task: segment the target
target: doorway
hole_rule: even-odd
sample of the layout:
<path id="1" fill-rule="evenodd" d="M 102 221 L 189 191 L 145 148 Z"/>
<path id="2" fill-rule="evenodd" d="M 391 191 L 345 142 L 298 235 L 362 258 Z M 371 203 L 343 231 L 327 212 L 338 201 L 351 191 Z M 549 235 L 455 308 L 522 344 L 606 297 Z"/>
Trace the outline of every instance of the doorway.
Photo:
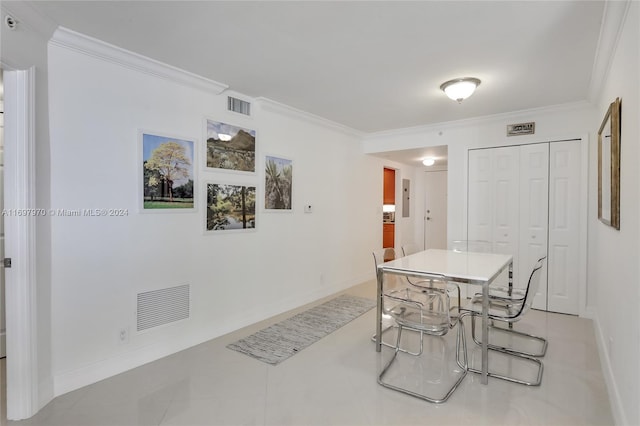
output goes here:
<path id="1" fill-rule="evenodd" d="M 447 249 L 447 202 L 448 198 L 447 187 L 447 176 L 448 174 L 446 170 L 441 170 L 437 171 L 425 171 L 425 204 L 424 227 L 424 245 L 425 249 Z"/>
<path id="2" fill-rule="evenodd" d="M 3 71 L 0 67 L 0 210 L 4 210 L 4 106 Z M 6 358 L 6 325 L 5 302 L 5 289 L 4 268 L 0 268 L 0 359 Z M 4 259 L 4 221 L 3 216 L 0 216 L 0 259 Z"/>
<path id="3" fill-rule="evenodd" d="M 395 223 L 396 201 L 396 169 L 386 168 L 383 169 L 383 240 L 383 248 L 395 248 Z"/>

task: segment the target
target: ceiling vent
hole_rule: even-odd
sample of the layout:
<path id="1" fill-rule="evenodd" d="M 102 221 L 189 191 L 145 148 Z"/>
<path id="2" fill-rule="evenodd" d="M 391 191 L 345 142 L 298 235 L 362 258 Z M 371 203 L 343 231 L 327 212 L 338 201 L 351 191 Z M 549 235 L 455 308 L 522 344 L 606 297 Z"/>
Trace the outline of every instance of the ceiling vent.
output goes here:
<path id="1" fill-rule="evenodd" d="M 249 116 L 251 115 L 250 109 L 251 105 L 250 103 L 234 97 L 228 96 L 228 110 L 231 111 Z"/>

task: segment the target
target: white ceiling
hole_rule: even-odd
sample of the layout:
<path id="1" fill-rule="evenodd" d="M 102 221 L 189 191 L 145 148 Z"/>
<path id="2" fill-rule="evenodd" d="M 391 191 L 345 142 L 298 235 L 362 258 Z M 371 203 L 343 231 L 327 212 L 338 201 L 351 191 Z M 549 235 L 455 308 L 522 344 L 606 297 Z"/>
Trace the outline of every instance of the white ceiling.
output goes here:
<path id="1" fill-rule="evenodd" d="M 587 100 L 604 8 L 602 1 L 330 1 L 33 1 L 38 10 L 62 26 L 228 85 L 231 90 L 252 97 L 264 97 L 314 114 L 363 132 L 383 131 Z M 460 105 L 449 99 L 438 88 L 443 81 L 464 76 L 480 77 L 482 82 L 475 94 Z"/>

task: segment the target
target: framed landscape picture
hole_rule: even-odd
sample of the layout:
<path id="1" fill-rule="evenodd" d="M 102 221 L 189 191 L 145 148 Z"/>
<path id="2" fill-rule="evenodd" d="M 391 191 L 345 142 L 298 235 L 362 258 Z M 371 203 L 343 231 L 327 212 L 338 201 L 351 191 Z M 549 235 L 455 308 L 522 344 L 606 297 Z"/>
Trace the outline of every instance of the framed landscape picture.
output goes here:
<path id="1" fill-rule="evenodd" d="M 252 186 L 233 184 L 214 183 L 208 182 L 206 185 L 206 222 L 205 229 L 207 233 L 215 233 L 236 230 L 256 230 L 256 187 Z"/>
<path id="2" fill-rule="evenodd" d="M 293 172 L 293 161 L 289 159 L 267 155 L 265 158 L 265 171 L 264 202 L 265 210 L 272 211 L 292 211 L 292 194 Z"/>
<path id="3" fill-rule="evenodd" d="M 181 138 L 159 135 L 140 131 L 142 157 L 141 174 L 142 193 L 140 202 L 142 212 L 175 211 L 195 211 L 194 194 L 194 156 L 195 142 Z"/>
<path id="4" fill-rule="evenodd" d="M 231 170 L 235 171 L 255 173 L 256 168 L 255 164 L 256 156 L 256 131 L 229 124 L 206 119 L 206 168 Z"/>

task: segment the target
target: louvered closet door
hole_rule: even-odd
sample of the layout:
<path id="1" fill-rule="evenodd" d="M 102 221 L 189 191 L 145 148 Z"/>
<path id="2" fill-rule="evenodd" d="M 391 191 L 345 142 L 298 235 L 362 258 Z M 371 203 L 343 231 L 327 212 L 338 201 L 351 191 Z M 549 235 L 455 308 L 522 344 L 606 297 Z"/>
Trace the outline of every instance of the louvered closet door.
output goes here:
<path id="1" fill-rule="evenodd" d="M 550 143 L 549 174 L 549 207 L 548 281 L 547 310 L 552 311 L 573 314 L 578 314 L 578 282 L 579 260 L 580 188 L 580 163 L 581 153 L 579 140 Z"/>
<path id="2" fill-rule="evenodd" d="M 519 274 L 514 274 L 514 287 L 521 288 L 526 288 L 533 267 L 538 259 L 547 254 L 548 204 L 549 143 L 525 145 L 520 147 L 520 180 L 519 184 L 520 198 L 520 208 Z M 547 262 L 541 272 L 539 290 L 533 304 L 534 308 L 547 310 Z"/>

